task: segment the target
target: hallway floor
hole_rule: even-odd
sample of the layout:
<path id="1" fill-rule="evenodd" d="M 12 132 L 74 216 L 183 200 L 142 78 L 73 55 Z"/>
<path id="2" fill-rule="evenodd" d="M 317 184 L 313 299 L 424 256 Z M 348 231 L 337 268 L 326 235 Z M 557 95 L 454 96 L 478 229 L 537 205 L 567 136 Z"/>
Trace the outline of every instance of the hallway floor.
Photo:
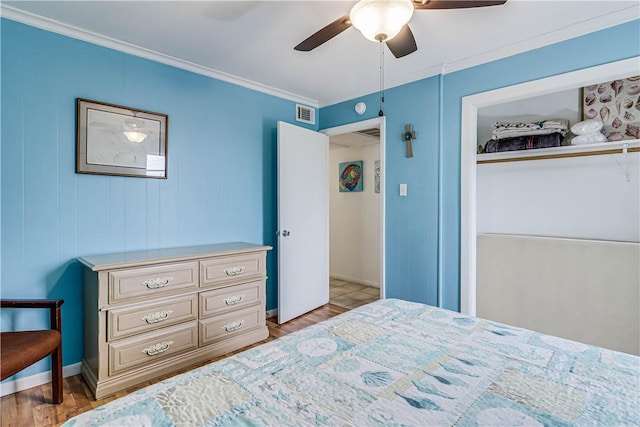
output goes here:
<path id="1" fill-rule="evenodd" d="M 330 298 L 329 303 L 352 309 L 376 300 L 380 299 L 380 289 L 347 281 L 330 278 Z"/>

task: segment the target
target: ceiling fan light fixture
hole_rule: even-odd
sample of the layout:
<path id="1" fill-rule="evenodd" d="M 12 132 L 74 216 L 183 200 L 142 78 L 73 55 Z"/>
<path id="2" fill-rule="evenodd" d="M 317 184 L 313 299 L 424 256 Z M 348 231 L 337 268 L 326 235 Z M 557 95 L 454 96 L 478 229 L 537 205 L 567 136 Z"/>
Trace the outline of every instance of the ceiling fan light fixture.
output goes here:
<path id="1" fill-rule="evenodd" d="M 371 41 L 378 42 L 387 41 L 392 39 L 399 33 L 402 27 L 411 19 L 414 9 L 412 0 L 361 0 L 352 7 L 350 14 L 350 18 L 352 25 L 362 33 L 364 37 Z"/>

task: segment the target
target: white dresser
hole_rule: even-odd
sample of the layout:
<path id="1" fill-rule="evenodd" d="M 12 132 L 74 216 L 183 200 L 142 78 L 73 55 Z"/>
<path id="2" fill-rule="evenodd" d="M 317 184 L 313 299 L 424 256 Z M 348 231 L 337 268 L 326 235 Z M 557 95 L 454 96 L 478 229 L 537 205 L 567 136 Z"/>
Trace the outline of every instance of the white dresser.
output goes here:
<path id="1" fill-rule="evenodd" d="M 272 247 L 239 242 L 230 243 L 82 257 L 77 259 L 84 265 L 84 353 L 82 365 L 82 374 L 97 399 L 175 371 L 266 339 L 268 335 L 265 319 L 266 252 Z"/>

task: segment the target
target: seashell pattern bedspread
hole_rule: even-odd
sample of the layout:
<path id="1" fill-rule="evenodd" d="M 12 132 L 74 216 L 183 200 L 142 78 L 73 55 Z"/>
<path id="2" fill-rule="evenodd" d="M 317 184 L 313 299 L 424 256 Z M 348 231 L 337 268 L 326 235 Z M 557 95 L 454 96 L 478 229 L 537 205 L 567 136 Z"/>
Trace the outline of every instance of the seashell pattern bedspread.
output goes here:
<path id="1" fill-rule="evenodd" d="M 224 425 L 243 426 L 334 425 L 371 426 L 396 425 L 419 426 L 593 425 L 597 426 L 640 425 L 640 358 L 420 304 L 393 299 L 375 302 L 260 346 L 145 388 L 69 420 L 65 426 L 207 426 Z"/>

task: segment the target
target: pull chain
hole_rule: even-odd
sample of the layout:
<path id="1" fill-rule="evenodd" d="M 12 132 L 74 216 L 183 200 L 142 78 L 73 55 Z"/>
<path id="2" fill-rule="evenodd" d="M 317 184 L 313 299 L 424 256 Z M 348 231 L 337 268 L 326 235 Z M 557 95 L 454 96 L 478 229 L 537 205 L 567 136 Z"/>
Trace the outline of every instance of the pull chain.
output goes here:
<path id="1" fill-rule="evenodd" d="M 384 102 L 384 44 L 381 39 L 379 43 L 380 47 L 380 104 L 378 116 L 384 116 L 382 105 Z"/>

